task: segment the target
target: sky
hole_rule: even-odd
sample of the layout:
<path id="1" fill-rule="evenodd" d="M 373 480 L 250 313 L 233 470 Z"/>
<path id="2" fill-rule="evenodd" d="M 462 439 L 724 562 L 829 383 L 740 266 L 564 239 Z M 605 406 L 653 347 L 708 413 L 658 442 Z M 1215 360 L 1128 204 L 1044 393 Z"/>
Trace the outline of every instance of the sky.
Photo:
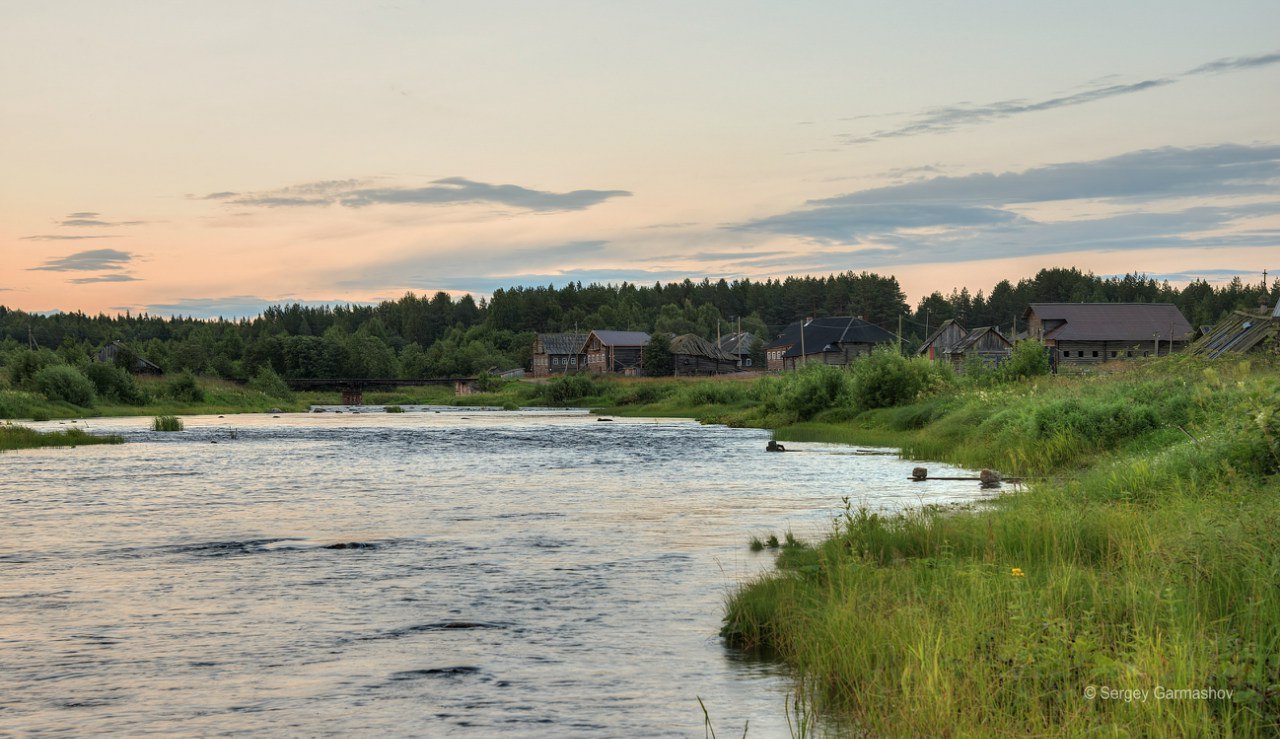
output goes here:
<path id="1" fill-rule="evenodd" d="M 865 271 L 896 275 L 912 303 L 934 290 L 981 289 L 1052 266 L 1072 266 L 1101 275 L 1139 272 L 1161 279 L 1257 280 L 1280 271 L 1280 8 L 1275 0 L 936 3 L 911 0 L 634 2 L 223 0 L 216 2 L 16 0 L 0 4 L 0 305 L 26 310 L 240 317 L 277 303 L 373 302 L 441 290 L 484 297 L 502 286 L 750 278 Z"/>

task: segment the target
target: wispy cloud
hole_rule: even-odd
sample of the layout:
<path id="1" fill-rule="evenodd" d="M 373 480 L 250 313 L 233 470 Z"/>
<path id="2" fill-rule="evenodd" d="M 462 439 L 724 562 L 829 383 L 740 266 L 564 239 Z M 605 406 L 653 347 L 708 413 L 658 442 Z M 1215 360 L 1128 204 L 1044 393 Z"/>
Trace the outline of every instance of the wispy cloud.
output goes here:
<path id="1" fill-rule="evenodd" d="M 78 278 L 68 280 L 69 283 L 76 284 L 111 283 L 140 281 L 139 279 L 131 275 L 120 273 L 114 273 L 97 276 Z"/>
<path id="2" fill-rule="evenodd" d="M 32 271 L 96 271 L 121 269 L 132 261 L 133 255 L 128 252 L 111 249 L 100 249 L 79 252 L 62 257 L 49 260 L 43 266 L 28 268 Z"/>
<path id="3" fill-rule="evenodd" d="M 128 226 L 145 225 L 146 221 L 108 221 L 96 218 L 74 217 L 70 217 L 58 223 L 60 226 L 69 227 L 121 227 Z M 74 216 L 78 214 L 71 214 Z"/>
<path id="4" fill-rule="evenodd" d="M 378 204 L 399 205 L 437 205 L 486 203 L 539 212 L 583 210 L 613 198 L 630 196 L 630 191 L 581 189 L 567 192 L 542 191 L 510 184 L 491 184 L 458 177 L 451 177 L 434 181 L 423 187 L 367 187 L 367 180 L 339 180 L 304 184 L 276 190 L 253 193 L 218 192 L 205 195 L 199 199 L 217 200 L 240 206 L 276 208 L 339 205 L 351 208 L 360 208 Z"/>
<path id="5" fill-rule="evenodd" d="M 36 235 L 21 237 L 22 240 L 45 241 L 79 240 L 90 239 L 119 238 L 114 235 L 66 235 L 42 234 Z"/>
<path id="6" fill-rule="evenodd" d="M 950 132 L 960 128 L 980 125 L 1024 114 L 1082 105 L 1171 85 L 1195 76 L 1260 68 L 1280 63 L 1280 52 L 1260 55 L 1224 58 L 1208 62 L 1186 71 L 1133 82 L 1109 82 L 1105 84 L 1095 84 L 1079 92 L 1038 99 L 1017 98 L 984 103 L 963 103 L 932 108 L 913 114 L 909 120 L 903 124 L 862 134 L 842 134 L 838 138 L 846 144 L 863 144 L 880 140 Z"/>

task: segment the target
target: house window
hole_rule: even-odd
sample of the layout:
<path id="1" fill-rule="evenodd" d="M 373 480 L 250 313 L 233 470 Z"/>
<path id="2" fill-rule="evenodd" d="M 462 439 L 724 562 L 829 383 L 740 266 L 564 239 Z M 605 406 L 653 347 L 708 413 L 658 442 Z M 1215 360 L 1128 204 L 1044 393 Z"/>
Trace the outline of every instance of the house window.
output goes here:
<path id="1" fill-rule="evenodd" d="M 1113 358 L 1117 357 L 1117 351 L 1113 349 L 1110 353 L 1110 357 Z"/>
<path id="2" fill-rule="evenodd" d="M 1133 351 L 1131 350 L 1127 350 L 1126 353 L 1126 357 L 1132 357 L 1133 355 Z"/>
<path id="3" fill-rule="evenodd" d="M 1099 353 L 1097 350 L 1093 350 L 1095 351 L 1092 351 L 1092 357 L 1096 358 L 1099 357 Z"/>
<path id="4" fill-rule="evenodd" d="M 749 357 L 744 360 L 744 365 L 747 366 L 752 366 L 752 361 Z"/>

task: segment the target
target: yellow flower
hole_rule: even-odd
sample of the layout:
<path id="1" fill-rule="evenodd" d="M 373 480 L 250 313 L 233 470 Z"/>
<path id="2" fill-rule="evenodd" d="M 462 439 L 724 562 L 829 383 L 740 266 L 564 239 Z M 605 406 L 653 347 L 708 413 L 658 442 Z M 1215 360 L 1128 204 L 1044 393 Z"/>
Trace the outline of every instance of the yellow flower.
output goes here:
<path id="1" fill-rule="evenodd" d="M 1026 575 L 1021 568 L 1015 567 L 1011 569 L 1011 573 L 1013 577 L 1023 577 Z"/>

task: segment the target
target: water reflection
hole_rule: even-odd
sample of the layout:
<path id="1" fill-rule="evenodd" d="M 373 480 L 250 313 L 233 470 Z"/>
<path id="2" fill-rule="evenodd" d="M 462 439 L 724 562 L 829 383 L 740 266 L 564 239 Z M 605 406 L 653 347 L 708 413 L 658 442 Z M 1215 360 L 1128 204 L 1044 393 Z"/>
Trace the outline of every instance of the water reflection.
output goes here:
<path id="1" fill-rule="evenodd" d="M 690 736 L 702 733 L 701 696 L 722 734 L 750 720 L 751 736 L 788 736 L 782 707 L 791 685 L 780 667 L 726 650 L 716 636 L 724 597 L 734 584 L 771 565 L 771 556 L 747 551 L 750 536 L 792 530 L 802 538 L 825 534 L 844 496 L 882 508 L 977 498 L 977 483 L 909 483 L 910 462 L 822 445 L 791 445 L 808 453 L 764 454 L 768 433 L 651 419 L 600 422 L 579 412 L 490 412 L 469 409 L 451 412 L 286 414 L 187 418 L 184 433 L 153 433 L 147 419 L 91 419 L 90 431 L 123 433 L 131 443 L 0 455 L 0 508 L 5 522 L 0 629 L 6 668 L 0 675 L 0 718 L 9 730 L 76 733 L 376 733 L 479 736 Z"/>

